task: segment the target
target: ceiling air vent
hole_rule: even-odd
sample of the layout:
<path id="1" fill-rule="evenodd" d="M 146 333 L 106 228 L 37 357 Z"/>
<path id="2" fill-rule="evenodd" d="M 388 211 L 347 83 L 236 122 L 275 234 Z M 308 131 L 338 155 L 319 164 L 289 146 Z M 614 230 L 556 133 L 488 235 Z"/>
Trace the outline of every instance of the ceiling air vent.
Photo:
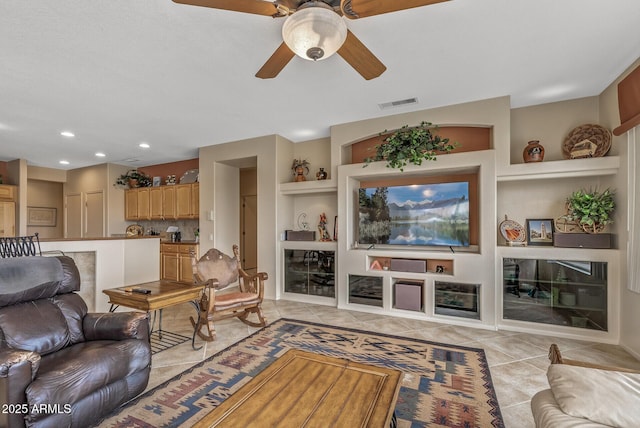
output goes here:
<path id="1" fill-rule="evenodd" d="M 384 110 L 386 109 L 398 107 L 407 105 L 412 104 L 417 104 L 418 102 L 417 98 L 413 97 L 414 98 L 411 98 L 400 100 L 393 101 L 379 104 L 380 109 Z"/>

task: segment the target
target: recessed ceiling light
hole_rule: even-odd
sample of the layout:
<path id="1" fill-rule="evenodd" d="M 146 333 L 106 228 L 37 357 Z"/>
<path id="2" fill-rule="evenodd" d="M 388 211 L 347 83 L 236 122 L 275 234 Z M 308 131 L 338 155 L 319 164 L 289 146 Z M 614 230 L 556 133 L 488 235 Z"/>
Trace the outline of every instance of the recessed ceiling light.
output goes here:
<path id="1" fill-rule="evenodd" d="M 107 155 L 104 153 L 100 152 L 96 152 L 95 155 L 97 157 L 104 157 Z"/>
<path id="2" fill-rule="evenodd" d="M 66 160 L 62 160 L 58 162 L 61 164 L 64 165 L 69 165 L 70 162 Z"/>
<path id="3" fill-rule="evenodd" d="M 73 132 L 67 131 L 63 131 L 59 134 L 65 137 L 70 137 L 68 138 L 75 137 L 75 134 Z"/>
<path id="4" fill-rule="evenodd" d="M 149 143 L 143 142 L 139 144 L 139 148 L 140 147 L 145 149 L 150 148 L 150 145 L 148 144 Z"/>

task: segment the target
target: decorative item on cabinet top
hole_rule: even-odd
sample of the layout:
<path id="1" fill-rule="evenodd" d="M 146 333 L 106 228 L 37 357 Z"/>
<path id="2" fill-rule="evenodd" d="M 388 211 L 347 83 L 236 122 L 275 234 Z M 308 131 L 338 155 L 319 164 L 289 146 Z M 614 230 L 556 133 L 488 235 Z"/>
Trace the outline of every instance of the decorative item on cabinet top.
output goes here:
<path id="1" fill-rule="evenodd" d="M 447 153 L 451 152 L 459 143 L 449 143 L 449 138 L 443 138 L 439 135 L 432 132 L 436 130 L 438 126 L 423 120 L 419 125 L 411 127 L 405 125 L 398 129 L 391 131 L 386 130 L 378 135 L 385 137 L 379 145 L 375 146 L 376 151 L 373 156 L 366 158 L 363 167 L 367 167 L 370 162 L 385 160 L 387 163 L 387 167 L 396 168 L 403 172 L 405 166 L 409 163 L 416 165 L 421 165 L 424 160 L 435 160 L 438 154 Z"/>
<path id="2" fill-rule="evenodd" d="M 199 170 L 197 169 L 193 169 L 185 172 L 180 179 L 180 184 L 187 184 L 197 182 L 199 181 Z"/>
<path id="3" fill-rule="evenodd" d="M 146 174 L 135 169 L 132 169 L 121 175 L 116 179 L 115 187 L 131 188 L 142 187 L 150 187 L 152 184 L 152 178 L 147 175 Z"/>
<path id="4" fill-rule="evenodd" d="M 565 159 L 572 159 L 592 157 L 602 157 L 606 155 L 611 146 L 612 136 L 611 131 L 599 125 L 591 124 L 586 124 L 574 128 L 566 137 L 562 145 L 562 152 Z"/>

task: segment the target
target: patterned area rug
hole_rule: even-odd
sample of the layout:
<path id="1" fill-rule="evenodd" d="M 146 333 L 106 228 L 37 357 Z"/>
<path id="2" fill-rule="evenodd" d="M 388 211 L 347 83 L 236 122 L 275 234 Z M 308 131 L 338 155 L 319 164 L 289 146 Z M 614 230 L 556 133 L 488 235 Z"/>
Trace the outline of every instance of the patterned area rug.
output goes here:
<path id="1" fill-rule="evenodd" d="M 99 427 L 188 427 L 195 423 L 290 348 L 294 348 L 368 364 L 397 368 L 405 373 L 395 410 L 399 427 L 504 427 L 488 366 L 483 350 L 306 322 L 287 319 L 280 319 L 142 395 L 100 423 Z"/>

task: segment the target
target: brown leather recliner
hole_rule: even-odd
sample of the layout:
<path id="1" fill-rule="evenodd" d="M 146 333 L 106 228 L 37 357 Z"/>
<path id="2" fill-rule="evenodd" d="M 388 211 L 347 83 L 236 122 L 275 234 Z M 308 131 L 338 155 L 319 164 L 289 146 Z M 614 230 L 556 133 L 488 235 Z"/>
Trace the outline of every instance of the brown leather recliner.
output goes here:
<path id="1" fill-rule="evenodd" d="M 75 291 L 80 290 L 80 277 L 73 259 L 65 256 L 53 257 L 24 257 L 0 260 L 0 405 L 0 426 L 17 427 L 86 427 L 142 392 L 148 383 L 151 361 L 148 318 L 146 313 L 114 313 L 88 314 L 85 302 Z"/>

